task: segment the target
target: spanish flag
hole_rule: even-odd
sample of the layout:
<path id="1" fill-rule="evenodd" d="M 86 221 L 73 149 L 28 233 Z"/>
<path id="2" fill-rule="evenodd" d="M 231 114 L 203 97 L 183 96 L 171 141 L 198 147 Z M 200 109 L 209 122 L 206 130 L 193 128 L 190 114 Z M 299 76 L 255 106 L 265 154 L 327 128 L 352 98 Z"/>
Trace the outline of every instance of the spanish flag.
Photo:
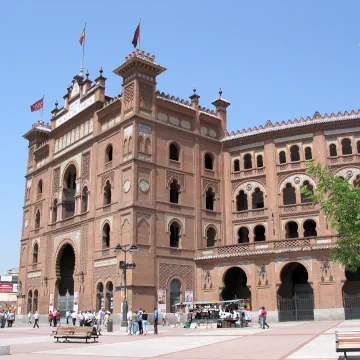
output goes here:
<path id="1" fill-rule="evenodd" d="M 85 39 L 86 23 L 85 26 L 80 36 L 79 41 L 80 45 L 83 45 L 83 43 Z"/>

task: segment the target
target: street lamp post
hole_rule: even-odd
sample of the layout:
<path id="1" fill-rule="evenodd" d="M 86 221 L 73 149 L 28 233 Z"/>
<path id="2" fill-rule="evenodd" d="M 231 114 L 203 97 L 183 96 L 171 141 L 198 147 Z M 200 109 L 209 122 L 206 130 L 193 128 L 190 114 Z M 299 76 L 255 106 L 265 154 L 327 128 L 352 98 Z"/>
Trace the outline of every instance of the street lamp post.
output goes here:
<path id="1" fill-rule="evenodd" d="M 133 252 L 137 251 L 137 246 L 134 244 L 129 245 L 125 246 L 121 246 L 118 242 L 114 250 L 115 254 L 120 252 L 124 253 L 124 261 L 120 261 L 119 266 L 119 267 L 123 272 L 124 291 L 123 308 L 122 310 L 123 314 L 122 318 L 121 327 L 127 327 L 127 314 L 128 310 L 127 297 L 127 292 L 126 273 L 127 269 L 131 270 L 136 268 L 136 264 L 134 263 L 127 263 L 126 260 L 126 256 L 128 252 Z"/>

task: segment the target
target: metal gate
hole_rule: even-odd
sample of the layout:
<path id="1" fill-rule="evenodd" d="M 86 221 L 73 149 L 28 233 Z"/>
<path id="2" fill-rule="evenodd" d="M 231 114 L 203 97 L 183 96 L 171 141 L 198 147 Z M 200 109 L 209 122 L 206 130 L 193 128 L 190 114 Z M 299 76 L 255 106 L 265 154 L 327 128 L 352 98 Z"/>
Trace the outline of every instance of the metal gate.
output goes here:
<path id="1" fill-rule="evenodd" d="M 360 295 L 350 295 L 343 293 L 343 304 L 345 316 L 345 320 L 358 319 L 360 319 Z"/>
<path id="2" fill-rule="evenodd" d="M 66 311 L 69 310 L 73 310 L 74 298 L 75 297 L 70 295 L 68 296 L 59 296 L 58 299 L 58 309 L 60 312 L 61 318 L 66 318 Z"/>
<path id="3" fill-rule="evenodd" d="M 280 322 L 291 321 L 309 321 L 314 320 L 314 299 L 313 295 L 307 294 L 303 294 L 302 296 L 296 295 L 292 298 L 289 299 L 278 296 L 278 308 L 279 320 Z"/>

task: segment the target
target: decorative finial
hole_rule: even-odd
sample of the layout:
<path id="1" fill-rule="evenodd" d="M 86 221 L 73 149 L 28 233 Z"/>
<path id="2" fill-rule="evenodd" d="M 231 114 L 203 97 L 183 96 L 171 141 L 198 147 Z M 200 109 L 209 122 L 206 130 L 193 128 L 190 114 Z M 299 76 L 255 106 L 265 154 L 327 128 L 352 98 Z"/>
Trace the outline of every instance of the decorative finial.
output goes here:
<path id="1" fill-rule="evenodd" d="M 219 90 L 220 99 L 222 96 L 222 94 L 223 92 L 221 88 Z"/>
<path id="2" fill-rule="evenodd" d="M 58 107 L 58 101 L 56 99 L 55 106 L 56 110 Z"/>
<path id="3" fill-rule="evenodd" d="M 86 79 L 88 79 L 89 75 L 89 71 L 87 69 L 86 75 Z"/>
<path id="4" fill-rule="evenodd" d="M 99 71 L 100 75 L 101 77 L 103 72 L 102 66 Z"/>
<path id="5" fill-rule="evenodd" d="M 196 93 L 196 88 L 194 86 L 193 91 L 195 95 Z"/>

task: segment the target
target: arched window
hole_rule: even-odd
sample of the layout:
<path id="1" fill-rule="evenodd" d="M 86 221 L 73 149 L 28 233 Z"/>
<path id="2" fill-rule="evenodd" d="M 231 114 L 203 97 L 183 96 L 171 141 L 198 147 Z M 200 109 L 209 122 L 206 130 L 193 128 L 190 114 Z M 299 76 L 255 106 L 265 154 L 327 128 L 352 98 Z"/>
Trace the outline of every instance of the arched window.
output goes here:
<path id="1" fill-rule="evenodd" d="M 332 157 L 336 157 L 337 155 L 337 149 L 336 144 L 330 144 L 329 147 L 330 156 Z"/>
<path id="2" fill-rule="evenodd" d="M 169 156 L 170 160 L 180 161 L 179 160 L 179 150 L 178 146 L 174 143 L 171 143 L 169 149 Z"/>
<path id="3" fill-rule="evenodd" d="M 304 237 L 308 237 L 317 236 L 316 226 L 316 222 L 313 220 L 306 220 L 304 223 L 303 227 L 304 229 Z"/>
<path id="4" fill-rule="evenodd" d="M 246 195 L 242 189 L 239 193 L 239 195 L 237 197 L 237 211 L 241 211 L 248 210 L 248 204 L 247 193 Z"/>
<path id="5" fill-rule="evenodd" d="M 170 202 L 178 204 L 179 202 L 179 198 L 180 186 L 177 181 L 177 180 L 174 179 L 170 185 Z"/>
<path id="6" fill-rule="evenodd" d="M 36 213 L 35 222 L 35 229 L 39 229 L 40 228 L 41 220 L 41 214 L 39 209 Z"/>
<path id="7" fill-rule="evenodd" d="M 214 162 L 213 155 L 209 153 L 206 153 L 204 158 L 205 164 L 205 169 L 213 170 L 214 164 Z"/>
<path id="8" fill-rule="evenodd" d="M 109 181 L 109 179 L 106 183 L 106 184 L 104 188 L 104 205 L 107 205 L 111 204 L 111 185 Z"/>
<path id="9" fill-rule="evenodd" d="M 290 152 L 290 156 L 291 162 L 300 161 L 300 156 L 299 147 L 297 145 L 293 145 L 292 147 L 291 145 Z"/>
<path id="10" fill-rule="evenodd" d="M 148 138 L 146 138 L 145 143 L 145 152 L 149 154 L 151 154 L 151 140 Z"/>
<path id="11" fill-rule="evenodd" d="M 103 226 L 102 239 L 102 249 L 106 249 L 110 247 L 110 227 L 108 223 L 107 223 Z"/>
<path id="12" fill-rule="evenodd" d="M 128 153 L 128 142 L 127 137 L 124 141 L 123 149 L 123 153 L 124 155 Z"/>
<path id="13" fill-rule="evenodd" d="M 265 231 L 265 227 L 262 225 L 257 225 L 254 230 L 254 234 L 255 236 L 254 238 L 255 242 L 260 241 L 264 241 L 266 240 Z"/>
<path id="14" fill-rule="evenodd" d="M 263 192 L 259 189 L 261 188 L 256 188 L 252 195 L 252 205 L 253 209 L 265 208 L 264 207 L 264 199 Z"/>
<path id="15" fill-rule="evenodd" d="M 305 160 L 312 160 L 312 151 L 311 147 L 306 147 L 305 150 Z"/>
<path id="16" fill-rule="evenodd" d="M 299 237 L 298 230 L 298 225 L 296 222 L 290 221 L 285 225 L 286 235 L 286 239 L 293 238 L 297 238 Z"/>
<path id="17" fill-rule="evenodd" d="M 175 279 L 171 281 L 170 286 L 170 312 L 175 312 L 175 304 L 180 303 L 181 299 L 181 284 L 179 280 Z"/>
<path id="18" fill-rule="evenodd" d="M 96 291 L 97 294 L 96 301 L 97 299 L 96 303 L 97 311 L 104 308 L 104 285 L 102 283 L 98 283 Z"/>
<path id="19" fill-rule="evenodd" d="M 279 163 L 281 164 L 285 164 L 286 162 L 286 155 L 285 151 L 280 151 L 279 154 Z"/>
<path id="20" fill-rule="evenodd" d="M 252 169 L 252 161 L 251 154 L 245 154 L 244 157 L 244 169 Z"/>
<path id="21" fill-rule="evenodd" d="M 38 195 L 42 194 L 43 190 L 43 181 L 41 180 L 39 180 L 37 188 L 37 193 Z"/>
<path id="22" fill-rule="evenodd" d="M 38 310 L 38 299 L 39 297 L 38 290 L 35 290 L 34 293 L 33 308 L 33 312 L 39 311 Z"/>
<path id="23" fill-rule="evenodd" d="M 75 215 L 75 200 L 76 184 L 77 176 L 76 172 L 76 168 L 72 163 L 67 169 L 64 176 L 63 193 L 63 200 L 65 201 L 65 205 L 63 208 L 63 219 L 69 218 Z"/>
<path id="24" fill-rule="evenodd" d="M 350 139 L 346 138 L 345 138 L 341 141 L 342 147 L 342 154 L 344 155 L 348 155 L 352 154 L 352 147 Z"/>
<path id="25" fill-rule="evenodd" d="M 206 234 L 207 240 L 207 247 L 211 247 L 215 246 L 216 231 L 211 227 L 209 227 Z"/>
<path id="26" fill-rule="evenodd" d="M 296 204 L 296 192 L 295 188 L 290 184 L 292 183 L 287 183 L 286 186 L 283 191 L 283 204 L 286 205 Z"/>
<path id="27" fill-rule="evenodd" d="M 353 185 L 356 187 L 360 187 L 360 175 L 357 175 L 355 180 L 354 181 Z"/>
<path id="28" fill-rule="evenodd" d="M 360 154 L 360 141 L 357 141 L 357 153 Z"/>
<path id="29" fill-rule="evenodd" d="M 206 209 L 209 210 L 214 210 L 215 193 L 211 187 L 209 187 L 206 193 Z"/>
<path id="30" fill-rule="evenodd" d="M 257 155 L 257 167 L 259 168 L 263 167 L 263 156 L 261 155 Z"/>
<path id="31" fill-rule="evenodd" d="M 33 248 L 33 264 L 37 264 L 38 262 L 38 254 L 39 250 L 38 247 L 38 243 L 36 242 Z"/>
<path id="32" fill-rule="evenodd" d="M 142 136 L 141 135 L 138 139 L 138 150 L 139 152 L 143 152 L 144 150 L 144 141 Z"/>
<path id="33" fill-rule="evenodd" d="M 105 156 L 105 161 L 106 163 L 112 161 L 113 159 L 113 148 L 112 144 L 110 144 L 106 147 Z"/>
<path id="34" fill-rule="evenodd" d="M 110 311 L 112 314 L 113 310 L 113 284 L 112 282 L 108 282 L 106 285 L 106 296 L 105 309 L 103 310 Z"/>
<path id="35" fill-rule="evenodd" d="M 86 185 L 83 189 L 82 193 L 81 202 L 81 212 L 84 213 L 88 211 L 88 189 Z"/>
<path id="36" fill-rule="evenodd" d="M 248 243 L 249 241 L 249 231 L 247 227 L 241 227 L 238 231 L 238 243 Z"/>
<path id="37" fill-rule="evenodd" d="M 234 172 L 236 172 L 240 171 L 240 161 L 237 159 L 235 159 L 233 164 L 234 170 Z"/>
<path id="38" fill-rule="evenodd" d="M 132 138 L 130 135 L 128 143 L 128 153 L 132 153 Z"/>
<path id="39" fill-rule="evenodd" d="M 301 194 L 301 203 L 307 203 L 312 202 L 311 198 L 302 193 Z M 303 186 L 306 187 L 313 195 L 313 186 L 309 183 L 310 182 L 306 180 L 305 182 L 304 180 Z"/>
<path id="40" fill-rule="evenodd" d="M 173 222 L 170 227 L 170 247 L 178 248 L 179 247 L 180 233 L 180 226 L 175 222 Z"/>
<path id="41" fill-rule="evenodd" d="M 54 199 L 52 209 L 51 208 L 52 216 L 52 223 L 58 222 L 57 221 L 57 199 Z"/>
<path id="42" fill-rule="evenodd" d="M 32 313 L 32 292 L 31 289 L 28 293 L 27 309 L 27 313 L 28 312 Z"/>

